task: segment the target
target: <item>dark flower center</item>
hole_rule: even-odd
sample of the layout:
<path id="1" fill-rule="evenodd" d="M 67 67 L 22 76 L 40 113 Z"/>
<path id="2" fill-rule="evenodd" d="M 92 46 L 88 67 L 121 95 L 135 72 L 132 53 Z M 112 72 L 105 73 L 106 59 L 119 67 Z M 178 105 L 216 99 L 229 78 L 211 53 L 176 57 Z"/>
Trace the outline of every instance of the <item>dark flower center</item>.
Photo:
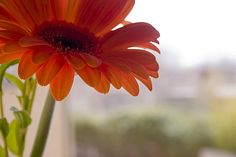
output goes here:
<path id="1" fill-rule="evenodd" d="M 73 52 L 78 53 L 93 53 L 96 49 L 97 42 L 96 38 L 93 34 L 74 25 L 69 23 L 61 22 L 48 22 L 43 24 L 37 29 L 36 33 L 40 38 L 48 43 L 52 46 L 57 49 L 58 52 L 63 53 Z"/>

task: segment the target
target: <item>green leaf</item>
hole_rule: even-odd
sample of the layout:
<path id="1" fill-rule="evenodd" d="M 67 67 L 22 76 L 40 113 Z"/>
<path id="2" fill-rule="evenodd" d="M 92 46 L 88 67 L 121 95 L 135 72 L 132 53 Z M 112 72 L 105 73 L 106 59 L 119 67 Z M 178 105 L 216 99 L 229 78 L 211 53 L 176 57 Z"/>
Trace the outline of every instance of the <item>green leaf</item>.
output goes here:
<path id="1" fill-rule="evenodd" d="M 13 120 L 11 124 L 10 123 L 9 132 L 7 138 L 7 142 L 9 150 L 16 155 L 20 155 L 22 153 L 23 149 L 23 144 L 22 137 L 20 131 L 20 125 L 18 121 L 17 120 Z"/>
<path id="2" fill-rule="evenodd" d="M 0 147 L 0 157 L 6 157 L 4 148 L 1 146 Z"/>
<path id="3" fill-rule="evenodd" d="M 14 113 L 14 115 L 16 119 L 19 123 L 21 128 L 26 128 L 31 124 L 32 120 L 29 114 L 25 111 L 21 111 L 14 107 L 11 108 L 11 109 Z"/>
<path id="4" fill-rule="evenodd" d="M 8 73 L 5 73 L 5 76 L 8 81 L 14 85 L 23 93 L 24 87 L 24 85 L 22 81 L 12 74 Z"/>
<path id="5" fill-rule="evenodd" d="M 18 61 L 14 61 L 10 62 L 6 64 L 2 64 L 0 67 L 0 91 L 2 91 L 2 84 L 4 76 L 4 75 L 6 71 L 9 67 L 18 63 Z"/>
<path id="6" fill-rule="evenodd" d="M 6 118 L 2 118 L 1 120 L 0 118 L 0 131 L 1 131 L 3 136 L 6 137 L 7 137 L 9 130 L 9 125 Z"/>
<path id="7" fill-rule="evenodd" d="M 18 110 L 17 108 L 13 107 L 10 109 L 13 111 L 15 118 L 15 120 L 13 120 L 9 127 L 9 132 L 7 136 L 7 143 L 11 152 L 17 155 L 18 155 L 22 154 L 24 147 L 24 136 L 26 129 L 31 123 L 32 120 L 28 113 L 25 111 Z"/>

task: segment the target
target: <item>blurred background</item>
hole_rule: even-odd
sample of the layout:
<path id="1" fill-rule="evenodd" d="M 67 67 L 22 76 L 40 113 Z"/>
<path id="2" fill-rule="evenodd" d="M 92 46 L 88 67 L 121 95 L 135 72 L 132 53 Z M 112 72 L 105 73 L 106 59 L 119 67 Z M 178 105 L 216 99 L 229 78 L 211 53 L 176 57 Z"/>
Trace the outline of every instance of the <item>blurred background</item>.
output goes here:
<path id="1" fill-rule="evenodd" d="M 70 96 L 64 101 L 58 104 L 54 117 L 46 152 L 45 157 L 55 156 L 60 157 L 233 157 L 236 153 L 236 48 L 235 40 L 236 36 L 236 0 L 136 0 L 136 5 L 127 20 L 134 22 L 144 21 L 152 24 L 161 33 L 160 42 L 161 55 L 156 55 L 160 66 L 160 78 L 153 81 L 153 91 L 149 92 L 144 86 L 140 85 L 141 91 L 139 97 L 132 97 L 122 90 L 118 91 L 114 89 L 107 95 L 100 94 L 87 86 L 77 77 Z M 29 146 L 31 146 L 37 124 L 37 120 L 41 111 L 42 100 L 44 100 L 46 88 L 40 88 L 37 94 L 33 122 L 28 139 Z M 10 90 L 10 96 L 14 95 L 11 85 L 6 84 L 6 88 Z M 11 99 L 7 97 L 6 101 Z"/>

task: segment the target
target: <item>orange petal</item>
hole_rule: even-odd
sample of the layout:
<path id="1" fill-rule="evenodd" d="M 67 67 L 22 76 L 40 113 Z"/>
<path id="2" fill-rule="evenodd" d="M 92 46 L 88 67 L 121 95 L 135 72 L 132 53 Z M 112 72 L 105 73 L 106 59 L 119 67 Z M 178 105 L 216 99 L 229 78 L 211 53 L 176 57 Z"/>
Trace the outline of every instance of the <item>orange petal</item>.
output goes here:
<path id="1" fill-rule="evenodd" d="M 26 32 L 24 28 L 25 27 L 23 27 L 16 23 L 8 20 L 4 20 L 0 19 L 0 28 L 1 28 L 14 32 L 18 34 L 26 34 Z"/>
<path id="2" fill-rule="evenodd" d="M 111 66 L 105 66 L 105 65 L 101 67 L 101 71 L 103 72 L 104 76 L 106 76 L 106 77 L 112 84 L 115 88 L 120 89 L 122 85 L 121 82 L 121 73 L 115 68 Z"/>
<path id="3" fill-rule="evenodd" d="M 149 76 L 146 70 L 142 65 L 135 62 L 130 63 L 132 62 L 130 62 L 129 66 L 131 67 L 132 71 L 132 72 L 141 77 L 144 79 L 148 79 Z"/>
<path id="4" fill-rule="evenodd" d="M 32 52 L 25 52 L 21 58 L 20 63 L 19 61 L 18 71 L 19 77 L 22 79 L 26 79 L 30 77 L 38 70 L 41 65 L 39 64 L 34 64 L 32 61 Z"/>
<path id="5" fill-rule="evenodd" d="M 133 7 L 135 2 L 135 0 L 98 0 L 94 1 L 88 0 L 82 0 L 84 1 L 80 1 L 80 2 L 78 10 L 78 18 L 77 16 L 78 21 L 78 25 L 88 28 L 91 32 L 93 32 L 98 35 L 104 34 L 104 33 L 109 31 L 116 26 L 122 22 L 129 13 Z"/>
<path id="6" fill-rule="evenodd" d="M 146 69 L 153 71 L 158 71 L 159 70 L 159 66 L 157 62 L 153 62 L 153 63 L 146 65 L 145 64 Z"/>
<path id="7" fill-rule="evenodd" d="M 81 54 L 81 56 L 90 67 L 95 68 L 101 65 L 102 61 L 98 58 L 94 56 L 87 54 Z"/>
<path id="8" fill-rule="evenodd" d="M 126 64 L 131 70 L 132 72 L 141 77 L 145 79 L 147 79 L 149 76 L 146 71 L 145 67 L 140 64 L 134 60 L 135 61 L 127 60 L 123 60 L 122 58 L 122 62 Z"/>
<path id="9" fill-rule="evenodd" d="M 144 44 L 137 45 L 137 47 L 144 48 L 146 48 L 157 52 L 160 53 L 160 49 L 155 45 L 151 43 L 142 43 Z"/>
<path id="10" fill-rule="evenodd" d="M 148 70 L 148 74 L 152 77 L 154 78 L 158 78 L 159 76 L 158 72 L 156 71 L 152 71 Z"/>
<path id="11" fill-rule="evenodd" d="M 5 54 L 0 53 L 0 64 L 4 64 L 11 61 L 15 60 L 20 59 L 23 53 L 19 53 Z"/>
<path id="12" fill-rule="evenodd" d="M 40 46 L 33 48 L 34 50 L 32 56 L 32 61 L 36 64 L 40 64 L 46 62 L 53 54 L 54 50 L 49 48 L 49 47 L 42 46 L 38 47 Z"/>
<path id="13" fill-rule="evenodd" d="M 28 29 L 32 30 L 32 29 L 35 25 L 33 24 L 35 24 L 33 20 L 33 18 L 25 8 L 25 7 L 22 2 L 18 0 L 19 1 L 9 0 L 1 0 L 2 6 L 6 8 L 7 11 L 8 9 L 8 13 L 9 11 L 15 20 L 16 18 L 18 23 L 19 21 L 23 27 L 27 27 Z"/>
<path id="14" fill-rule="evenodd" d="M 42 65 L 42 67 L 38 70 L 36 74 L 37 80 L 39 84 L 44 86 L 48 85 L 51 81 L 61 69 L 63 66 L 65 62 L 65 60 L 62 55 L 56 54 L 54 54 L 46 63 Z"/>
<path id="15" fill-rule="evenodd" d="M 144 43 L 147 43 L 152 41 L 156 41 L 157 37 L 158 39 L 160 35 L 159 33 L 154 27 L 147 23 L 143 23 L 141 22 L 139 23 L 134 23 L 130 24 L 118 29 L 108 33 L 101 39 L 101 41 L 102 47 L 101 45 L 102 50 L 106 52 L 107 51 L 119 49 L 126 49 L 130 47 L 134 47 Z"/>
<path id="16" fill-rule="evenodd" d="M 115 67 L 116 67 L 122 71 L 126 72 L 128 73 L 132 71 L 134 73 L 138 75 L 144 79 L 147 79 L 149 76 L 147 72 L 147 70 L 154 71 L 158 71 L 159 69 L 158 63 L 157 63 L 154 55 L 146 51 L 142 50 L 128 49 L 129 50 L 118 51 L 102 54 L 102 59 L 106 62 Z"/>
<path id="17" fill-rule="evenodd" d="M 77 15 L 78 8 L 79 6 L 79 2 L 81 1 L 75 0 L 69 0 L 67 5 L 67 9 L 65 15 L 66 13 L 65 18 L 66 21 L 74 23 L 76 19 Z"/>
<path id="18" fill-rule="evenodd" d="M 152 91 L 152 83 L 150 78 L 146 79 L 143 79 L 143 78 L 139 76 L 134 74 L 135 77 L 140 81 L 151 91 Z"/>
<path id="19" fill-rule="evenodd" d="M 76 54 L 67 54 L 66 57 L 67 59 L 74 68 L 79 70 L 83 69 L 86 65 L 84 61 L 83 60 L 80 55 Z"/>
<path id="20" fill-rule="evenodd" d="M 96 87 L 100 82 L 101 78 L 101 72 L 96 68 L 92 68 L 88 66 L 84 67 L 86 68 L 80 70 L 76 70 L 76 71 L 78 74 L 84 81 L 85 82 L 90 86 L 92 87 Z"/>
<path id="21" fill-rule="evenodd" d="M 136 96 L 139 94 L 139 88 L 138 84 L 136 80 L 132 75 L 124 73 L 122 73 L 122 84 L 123 88 L 131 94 L 131 95 Z"/>
<path id="22" fill-rule="evenodd" d="M 61 0 L 59 3 L 58 0 L 50 0 L 51 5 L 52 9 L 52 11 L 57 21 L 58 20 L 64 20 L 65 11 L 66 7 L 65 8 L 66 4 L 65 5 L 66 1 L 65 0 Z"/>
<path id="23" fill-rule="evenodd" d="M 112 57 L 105 57 L 107 58 L 103 58 L 105 62 L 106 62 L 110 65 L 115 67 L 122 71 L 127 73 L 131 72 L 131 68 L 128 66 L 129 65 L 125 63 L 123 59 Z"/>
<path id="24" fill-rule="evenodd" d="M 45 22 L 47 18 L 45 16 L 44 8 L 42 8 L 42 3 L 46 3 L 44 2 L 42 2 L 41 5 L 39 1 L 38 4 L 36 1 L 28 0 L 23 0 L 25 1 L 21 1 L 21 5 L 24 5 L 24 7 L 31 17 L 33 17 L 32 20 L 38 25 L 40 25 L 44 20 Z"/>
<path id="25" fill-rule="evenodd" d="M 72 67 L 67 63 L 64 64 L 64 65 L 54 78 L 50 84 L 50 86 L 51 92 L 54 98 L 58 101 L 62 100 L 63 99 L 68 95 L 73 83 L 74 77 L 74 71 Z"/>
<path id="26" fill-rule="evenodd" d="M 124 21 L 121 22 L 122 25 L 127 25 L 132 23 L 132 22 L 124 20 Z"/>
<path id="27" fill-rule="evenodd" d="M 25 51 L 26 49 L 22 47 L 16 42 L 11 42 L 6 44 L 5 44 L 2 50 L 3 53 L 7 54 L 14 53 L 22 51 Z"/>
<path id="28" fill-rule="evenodd" d="M 1 19 L 5 19 L 11 17 L 9 13 L 7 13 L 9 12 L 5 10 L 4 7 L 3 8 L 0 4 L 0 17 Z"/>
<path id="29" fill-rule="evenodd" d="M 10 31 L 6 30 L 0 30 L 0 38 L 10 40 L 15 40 L 19 38 L 20 36 L 20 34 L 18 34 L 15 32 Z"/>
<path id="30" fill-rule="evenodd" d="M 25 36 L 26 37 L 22 37 L 19 41 L 18 44 L 22 47 L 30 47 L 34 46 L 49 45 L 47 43 L 39 39 L 33 37 Z"/>
<path id="31" fill-rule="evenodd" d="M 109 92 L 110 88 L 110 83 L 103 74 L 102 76 L 101 74 L 101 80 L 99 84 L 97 84 L 99 85 L 94 88 L 101 93 L 105 94 Z"/>
<path id="32" fill-rule="evenodd" d="M 35 3 L 34 5 L 36 6 L 36 10 L 35 10 L 37 15 L 35 16 L 38 16 L 40 20 L 41 19 L 43 21 L 48 21 L 52 19 L 52 15 L 50 2 L 48 0 L 44 1 L 46 0 L 42 0 L 40 1 L 32 1 L 30 2 Z"/>
<path id="33" fill-rule="evenodd" d="M 103 27 L 103 29 L 99 32 L 96 34 L 99 36 L 101 36 L 110 31 L 116 26 L 124 21 L 124 20 L 128 14 L 129 14 L 133 7 L 135 3 L 135 0 L 127 0 L 122 2 L 127 3 L 121 7 L 123 8 L 121 9 L 117 9 L 120 10 L 118 15 L 112 19 L 113 21 L 109 23 L 109 25 L 105 27 Z"/>
<path id="34" fill-rule="evenodd" d="M 135 61 L 140 63 L 143 64 L 148 64 L 156 62 L 156 60 L 155 56 L 151 53 L 144 50 L 136 49 L 126 49 L 128 50 L 111 51 L 104 53 L 101 54 L 102 57 L 114 57 L 121 58 L 127 60 Z"/>

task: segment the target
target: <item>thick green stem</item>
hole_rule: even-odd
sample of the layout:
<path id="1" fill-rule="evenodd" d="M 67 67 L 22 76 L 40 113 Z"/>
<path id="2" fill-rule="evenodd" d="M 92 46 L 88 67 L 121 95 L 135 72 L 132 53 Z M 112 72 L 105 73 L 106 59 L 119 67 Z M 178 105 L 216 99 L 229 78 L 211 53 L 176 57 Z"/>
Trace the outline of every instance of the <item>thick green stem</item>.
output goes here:
<path id="1" fill-rule="evenodd" d="M 34 144 L 32 149 L 31 156 L 29 157 L 42 157 L 45 146 L 47 139 L 50 127 L 52 117 L 55 106 L 55 101 L 50 92 L 49 90 L 48 94 L 41 116 L 40 122 L 38 128 L 36 138 L 34 142 Z"/>

